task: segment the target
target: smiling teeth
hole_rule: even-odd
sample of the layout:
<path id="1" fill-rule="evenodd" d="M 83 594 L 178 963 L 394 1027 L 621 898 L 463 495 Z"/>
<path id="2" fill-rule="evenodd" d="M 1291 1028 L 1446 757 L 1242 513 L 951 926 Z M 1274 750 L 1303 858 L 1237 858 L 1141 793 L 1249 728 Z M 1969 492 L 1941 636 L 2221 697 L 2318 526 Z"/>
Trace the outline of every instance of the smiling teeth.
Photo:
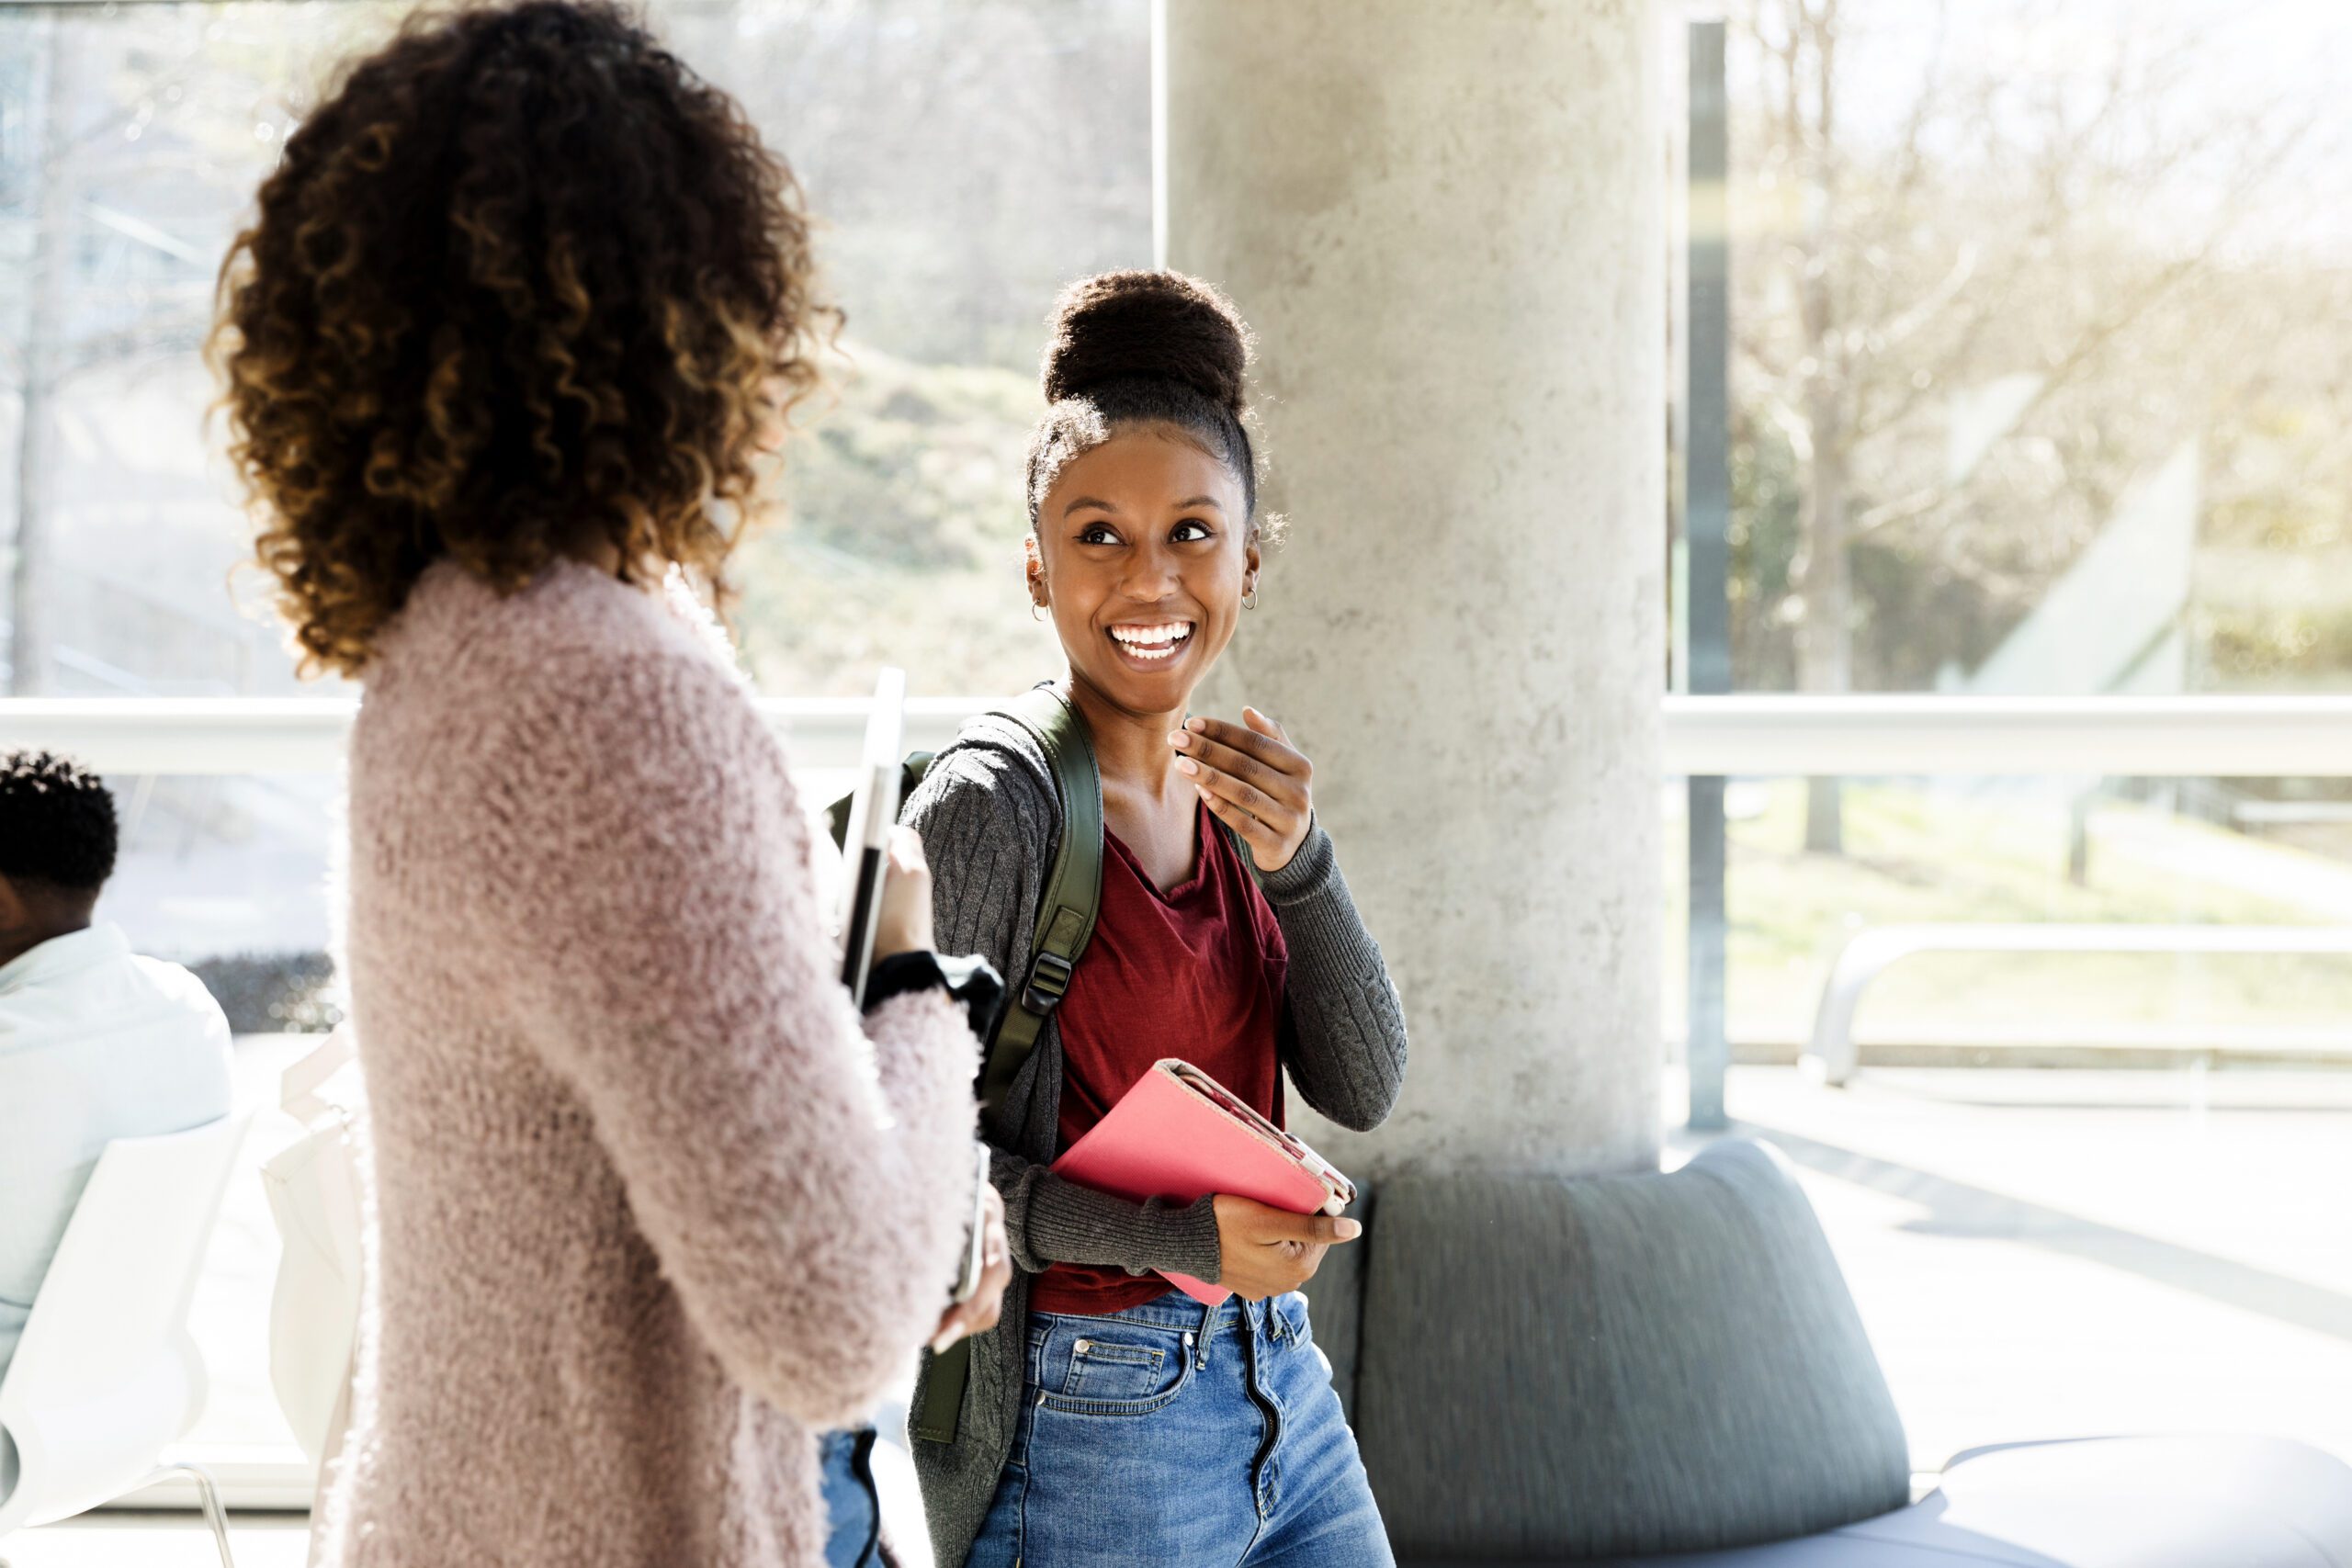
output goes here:
<path id="1" fill-rule="evenodd" d="M 1150 661 L 1167 659 L 1190 637 L 1193 627 L 1187 623 L 1171 623 L 1156 626 L 1115 626 L 1111 628 L 1112 636 L 1125 647 L 1134 658 Z"/>

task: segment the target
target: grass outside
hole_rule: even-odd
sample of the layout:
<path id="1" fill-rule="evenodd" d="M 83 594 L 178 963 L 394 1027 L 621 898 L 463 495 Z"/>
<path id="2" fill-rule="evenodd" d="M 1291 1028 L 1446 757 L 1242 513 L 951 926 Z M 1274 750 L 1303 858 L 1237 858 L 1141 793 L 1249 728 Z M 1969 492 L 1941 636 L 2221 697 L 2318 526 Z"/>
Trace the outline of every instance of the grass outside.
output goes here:
<path id="1" fill-rule="evenodd" d="M 1733 784 L 1729 793 L 1727 1017 L 1735 1043 L 1781 1045 L 1807 1039 L 1824 977 L 1844 942 L 1865 927 L 1912 922 L 2190 923 L 2317 925 L 2352 924 L 2352 863 L 2312 851 L 2245 837 L 2148 805 L 2102 800 L 2089 812 L 2087 873 L 2079 886 L 2068 877 L 2069 797 L 2060 782 L 1995 783 L 1851 782 L 1845 790 L 1845 855 L 1804 853 L 1803 780 Z M 1960 1043 L 2016 1037 L 2064 1044 L 2140 1034 L 2176 1042 L 2272 1031 L 2352 1030 L 2352 956 L 1926 954 L 1894 965 L 1867 991 L 1856 1025 L 1859 1038 Z M 1677 809 L 1668 828 L 1668 1037 L 1683 1037 L 1688 836 Z"/>

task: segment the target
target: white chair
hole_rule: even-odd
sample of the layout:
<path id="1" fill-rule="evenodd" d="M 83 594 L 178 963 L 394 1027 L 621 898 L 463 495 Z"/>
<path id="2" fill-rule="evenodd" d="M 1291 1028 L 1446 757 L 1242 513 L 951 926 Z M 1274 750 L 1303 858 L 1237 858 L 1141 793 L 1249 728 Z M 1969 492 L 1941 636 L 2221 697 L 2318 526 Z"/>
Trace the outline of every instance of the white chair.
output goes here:
<path id="1" fill-rule="evenodd" d="M 112 1141 L 105 1147 L 67 1227 L 0 1387 L 0 1432 L 15 1443 L 19 1467 L 16 1485 L 0 1502 L 0 1543 L 17 1529 L 70 1517 L 182 1471 L 196 1479 L 224 1568 L 233 1568 L 223 1512 L 210 1477 L 196 1466 L 161 1464 L 162 1451 L 185 1435 L 201 1411 L 207 1386 L 203 1359 L 187 1327 L 189 1305 L 213 1223 L 247 1118 L 232 1115 L 176 1134 Z"/>

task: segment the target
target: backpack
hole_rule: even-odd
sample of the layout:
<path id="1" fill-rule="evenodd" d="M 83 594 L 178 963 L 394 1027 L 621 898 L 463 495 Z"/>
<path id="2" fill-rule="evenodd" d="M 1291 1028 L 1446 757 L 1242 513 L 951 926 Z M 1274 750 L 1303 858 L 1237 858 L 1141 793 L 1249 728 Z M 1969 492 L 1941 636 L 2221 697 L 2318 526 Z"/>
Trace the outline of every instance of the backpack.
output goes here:
<path id="1" fill-rule="evenodd" d="M 1048 760 L 1061 810 L 1061 833 L 1040 897 L 1026 973 L 1008 987 L 1011 995 L 987 1050 L 979 1079 L 979 1100 L 985 1111 L 998 1110 L 1034 1049 L 1046 1021 L 1066 993 L 1076 967 L 1094 931 L 1100 897 L 1104 836 L 1100 776 L 1088 729 L 1074 706 L 1050 685 L 1041 685 L 992 710 L 1018 723 L 1037 739 Z M 932 1442 L 955 1442 L 969 1370 L 970 1342 L 967 1338 L 935 1355 L 921 1404 L 909 1422 L 913 1434 Z M 910 797 L 928 773 L 935 755 L 920 751 L 907 758 L 902 768 L 900 799 Z M 827 811 L 835 844 L 846 839 L 851 801 L 845 796 Z"/>

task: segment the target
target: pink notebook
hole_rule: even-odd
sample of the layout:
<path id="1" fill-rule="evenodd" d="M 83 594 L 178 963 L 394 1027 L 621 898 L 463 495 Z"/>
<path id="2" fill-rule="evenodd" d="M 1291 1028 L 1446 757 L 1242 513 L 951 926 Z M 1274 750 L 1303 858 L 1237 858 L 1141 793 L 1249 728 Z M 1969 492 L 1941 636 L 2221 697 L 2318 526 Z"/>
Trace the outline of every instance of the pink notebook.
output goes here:
<path id="1" fill-rule="evenodd" d="M 1205 1073 L 1179 1058 L 1159 1061 L 1102 1119 L 1053 1164 L 1055 1173 L 1087 1187 L 1138 1201 L 1158 1198 L 1188 1204 L 1211 1192 L 1236 1194 L 1296 1213 L 1339 1213 L 1355 1200 L 1354 1185 L 1298 1138 L 1275 1127 Z M 1220 1305 L 1232 1292 L 1187 1276 L 1162 1271 L 1170 1283 L 1204 1304 Z"/>

